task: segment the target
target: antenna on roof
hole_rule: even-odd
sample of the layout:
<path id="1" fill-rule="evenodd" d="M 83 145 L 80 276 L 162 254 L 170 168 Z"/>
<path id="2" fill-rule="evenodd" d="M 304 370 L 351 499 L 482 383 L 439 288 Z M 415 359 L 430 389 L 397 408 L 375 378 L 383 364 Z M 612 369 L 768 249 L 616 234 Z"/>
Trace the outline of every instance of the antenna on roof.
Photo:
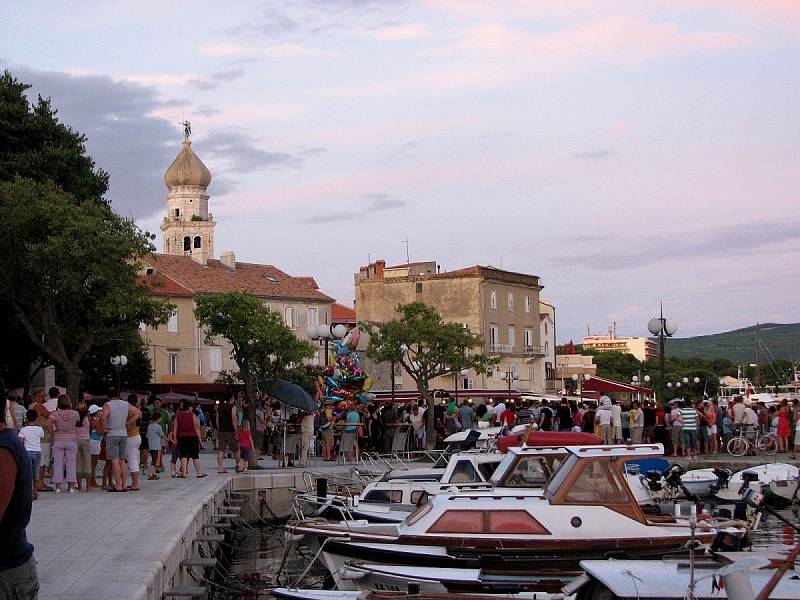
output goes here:
<path id="1" fill-rule="evenodd" d="M 409 240 L 407 236 L 405 239 L 400 241 L 401 244 L 405 244 L 406 252 L 407 264 L 410 263 L 409 244 Z"/>

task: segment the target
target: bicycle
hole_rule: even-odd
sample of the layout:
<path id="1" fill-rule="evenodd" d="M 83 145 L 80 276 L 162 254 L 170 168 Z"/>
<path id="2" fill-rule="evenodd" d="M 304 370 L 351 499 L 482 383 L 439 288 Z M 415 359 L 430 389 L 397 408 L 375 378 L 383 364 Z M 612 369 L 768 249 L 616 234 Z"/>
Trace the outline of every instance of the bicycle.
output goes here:
<path id="1" fill-rule="evenodd" d="M 777 444 L 776 435 L 773 433 L 762 434 L 759 430 L 751 431 L 746 431 L 745 428 L 740 428 L 738 435 L 733 437 L 727 442 L 726 449 L 729 454 L 733 456 L 742 456 L 754 449 L 766 455 L 774 455 L 777 451 Z M 750 439 L 751 434 L 755 432 L 755 440 Z"/>

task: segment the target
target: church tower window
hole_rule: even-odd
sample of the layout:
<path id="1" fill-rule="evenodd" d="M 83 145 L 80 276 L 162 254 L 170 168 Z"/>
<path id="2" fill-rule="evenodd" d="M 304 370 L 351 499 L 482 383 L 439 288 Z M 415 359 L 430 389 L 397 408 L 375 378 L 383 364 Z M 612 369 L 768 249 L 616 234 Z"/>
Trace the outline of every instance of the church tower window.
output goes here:
<path id="1" fill-rule="evenodd" d="M 180 217 L 180 210 L 181 209 L 177 208 L 175 209 L 174 210 L 174 216 L 176 217 Z"/>
<path id="2" fill-rule="evenodd" d="M 191 250 L 191 239 L 189 236 L 185 236 L 183 240 L 183 246 L 184 252 L 190 252 Z"/>
<path id="3" fill-rule="evenodd" d="M 194 248 L 201 248 L 202 246 L 201 237 L 199 236 L 195 236 L 194 239 Z"/>

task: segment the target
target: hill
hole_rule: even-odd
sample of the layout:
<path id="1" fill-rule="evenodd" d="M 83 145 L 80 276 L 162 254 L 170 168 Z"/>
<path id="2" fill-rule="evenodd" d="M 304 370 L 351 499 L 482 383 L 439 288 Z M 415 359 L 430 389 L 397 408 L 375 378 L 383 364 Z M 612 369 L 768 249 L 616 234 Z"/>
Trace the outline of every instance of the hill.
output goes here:
<path id="1" fill-rule="evenodd" d="M 695 357 L 724 358 L 738 364 L 746 364 L 755 362 L 756 354 L 756 327 L 752 326 L 723 333 L 685 338 L 667 339 L 666 355 L 685 358 Z M 767 362 L 777 358 L 792 360 L 800 360 L 800 323 L 786 324 L 767 323 L 760 325 L 760 336 L 762 348 L 762 362 Z"/>

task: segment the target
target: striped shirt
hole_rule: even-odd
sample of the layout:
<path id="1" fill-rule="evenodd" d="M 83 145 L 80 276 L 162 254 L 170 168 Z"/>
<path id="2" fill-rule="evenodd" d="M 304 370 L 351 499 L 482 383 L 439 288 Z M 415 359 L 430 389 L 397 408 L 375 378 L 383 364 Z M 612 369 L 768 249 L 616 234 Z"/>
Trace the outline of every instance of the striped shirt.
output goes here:
<path id="1" fill-rule="evenodd" d="M 696 410 L 692 407 L 685 407 L 680 409 L 682 421 L 683 421 L 683 431 L 697 431 L 697 417 Z"/>

